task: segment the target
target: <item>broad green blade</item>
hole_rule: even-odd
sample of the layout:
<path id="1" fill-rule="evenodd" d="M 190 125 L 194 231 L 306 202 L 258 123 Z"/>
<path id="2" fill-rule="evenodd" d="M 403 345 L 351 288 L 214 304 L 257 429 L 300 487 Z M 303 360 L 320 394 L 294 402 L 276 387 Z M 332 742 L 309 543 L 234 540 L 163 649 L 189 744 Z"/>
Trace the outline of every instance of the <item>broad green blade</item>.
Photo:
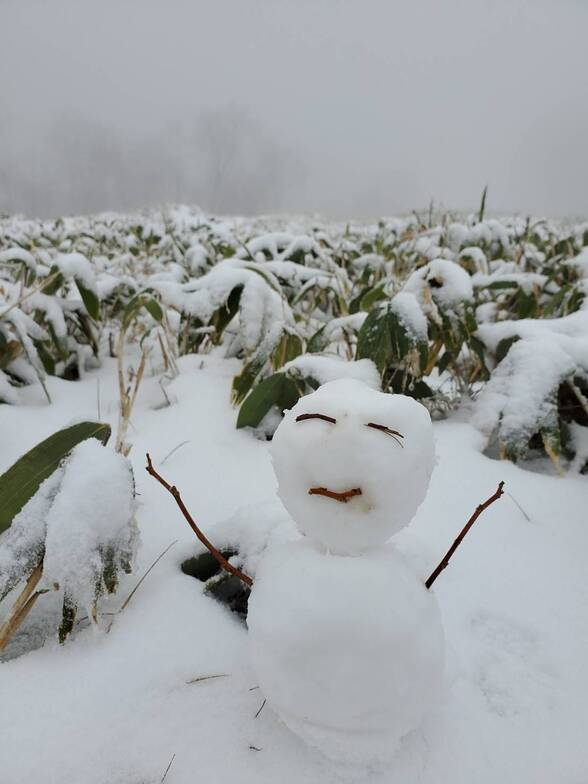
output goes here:
<path id="1" fill-rule="evenodd" d="M 0 477 L 0 534 L 10 526 L 14 517 L 33 496 L 43 481 L 51 475 L 65 456 L 79 443 L 89 438 L 97 438 L 105 445 L 111 434 L 110 425 L 94 422 L 83 422 L 58 431 L 37 445 L 23 456 Z"/>

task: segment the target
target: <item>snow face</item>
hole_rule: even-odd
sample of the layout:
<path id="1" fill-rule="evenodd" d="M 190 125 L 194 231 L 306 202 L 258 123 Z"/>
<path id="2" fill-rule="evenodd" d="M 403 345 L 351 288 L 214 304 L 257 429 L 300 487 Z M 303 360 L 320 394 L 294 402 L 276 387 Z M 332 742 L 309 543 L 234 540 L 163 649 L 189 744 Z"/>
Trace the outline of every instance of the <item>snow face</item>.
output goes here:
<path id="1" fill-rule="evenodd" d="M 356 380 L 343 379 L 327 383 L 311 394 L 301 398 L 294 408 L 286 413 L 273 438 L 271 451 L 280 497 L 301 532 L 328 551 L 343 554 L 356 554 L 383 543 L 409 523 L 425 496 L 434 463 L 434 446 L 432 426 L 428 411 L 412 398 L 378 392 Z M 329 419 L 312 417 L 317 414 Z"/>
<path id="2" fill-rule="evenodd" d="M 416 726 L 440 695 L 443 678 L 444 658 L 444 636 L 436 599 L 392 547 L 379 548 L 357 558 L 321 554 L 309 541 L 298 541 L 270 548 L 261 563 L 250 599 L 248 620 L 251 656 L 261 689 L 284 722 L 302 738 L 336 760 L 366 763 L 394 755 L 399 739 Z"/>

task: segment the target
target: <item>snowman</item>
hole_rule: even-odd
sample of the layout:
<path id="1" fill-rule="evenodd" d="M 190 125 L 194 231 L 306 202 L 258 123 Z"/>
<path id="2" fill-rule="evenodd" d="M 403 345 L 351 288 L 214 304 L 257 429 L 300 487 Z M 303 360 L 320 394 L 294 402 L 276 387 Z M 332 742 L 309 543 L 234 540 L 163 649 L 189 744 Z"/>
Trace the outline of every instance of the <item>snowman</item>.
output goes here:
<path id="1" fill-rule="evenodd" d="M 435 459 L 432 423 L 427 409 L 409 396 L 379 392 L 357 380 L 344 379 L 328 382 L 300 400 L 284 417 L 274 435 L 271 452 L 280 497 L 299 531 L 295 538 L 274 537 L 260 559 L 254 581 L 224 557 L 199 529 L 181 499 L 179 491 L 156 472 L 148 454 L 147 470 L 171 493 L 199 539 L 224 569 L 251 587 L 247 618 L 251 658 L 260 688 L 269 705 L 293 732 L 334 760 L 367 764 L 382 762 L 394 756 L 402 738 L 416 728 L 440 696 L 443 683 L 445 644 L 437 600 L 390 540 L 409 524 L 426 494 Z M 479 507 L 458 539 L 462 537 L 477 515 L 502 493 L 501 484 L 495 496 Z M 446 566 L 451 550 L 435 572 Z"/>
<path id="2" fill-rule="evenodd" d="M 389 539 L 409 524 L 426 493 L 435 459 L 432 425 L 427 409 L 410 397 L 379 392 L 356 380 L 330 381 L 302 399 L 284 417 L 273 438 L 271 452 L 280 497 L 302 536 L 290 542 L 269 546 L 259 565 L 249 602 L 248 622 L 251 657 L 262 693 L 276 713 L 293 732 L 334 759 L 360 763 L 381 761 L 393 756 L 402 737 L 418 726 L 441 692 L 444 667 L 444 635 L 437 601 Z"/>

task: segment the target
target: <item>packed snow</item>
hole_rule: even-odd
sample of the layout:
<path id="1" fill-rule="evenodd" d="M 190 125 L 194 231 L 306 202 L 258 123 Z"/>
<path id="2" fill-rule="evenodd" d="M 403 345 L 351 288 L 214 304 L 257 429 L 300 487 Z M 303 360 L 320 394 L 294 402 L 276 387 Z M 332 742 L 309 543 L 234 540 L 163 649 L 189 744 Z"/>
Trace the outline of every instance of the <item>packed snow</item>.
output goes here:
<path id="1" fill-rule="evenodd" d="M 444 640 L 440 612 L 434 594 L 428 592 L 419 578 L 392 547 L 379 547 L 359 556 L 347 557 L 321 553 L 311 541 L 300 540 L 271 548 L 260 564 L 249 603 L 248 628 L 253 667 L 263 695 L 285 724 L 308 743 L 336 761 L 371 766 L 394 758 L 401 738 L 420 725 L 424 715 L 434 707 L 442 692 L 444 665 Z"/>
<path id="2" fill-rule="evenodd" d="M 409 523 L 425 495 L 434 463 L 434 446 L 430 415 L 425 407 L 410 397 L 379 392 L 356 380 L 343 379 L 327 383 L 311 394 L 305 396 L 285 415 L 272 440 L 271 455 L 277 478 L 280 498 L 301 532 L 330 552 L 342 554 L 357 553 L 383 543 Z M 340 493 L 354 490 L 358 493 L 341 502 L 308 491 L 317 488 Z"/>

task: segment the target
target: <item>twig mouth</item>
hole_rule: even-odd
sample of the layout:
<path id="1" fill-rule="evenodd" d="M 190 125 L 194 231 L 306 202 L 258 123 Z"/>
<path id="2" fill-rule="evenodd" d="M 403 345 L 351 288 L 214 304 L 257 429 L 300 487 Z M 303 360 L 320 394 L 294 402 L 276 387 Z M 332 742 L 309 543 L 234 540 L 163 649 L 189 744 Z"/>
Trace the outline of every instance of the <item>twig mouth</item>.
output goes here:
<path id="1" fill-rule="evenodd" d="M 311 495 L 320 495 L 346 504 L 352 497 L 362 495 L 362 491 L 361 488 L 354 488 L 340 492 L 332 491 L 323 487 L 318 487 L 314 488 L 310 488 L 308 492 Z"/>

